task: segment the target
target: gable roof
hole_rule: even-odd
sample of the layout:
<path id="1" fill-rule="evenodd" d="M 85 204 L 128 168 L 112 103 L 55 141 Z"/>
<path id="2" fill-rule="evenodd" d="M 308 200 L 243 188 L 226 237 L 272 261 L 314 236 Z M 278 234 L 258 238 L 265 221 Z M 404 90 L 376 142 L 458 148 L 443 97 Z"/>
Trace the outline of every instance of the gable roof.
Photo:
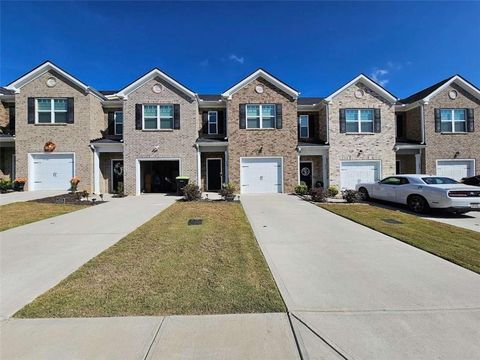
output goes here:
<path id="1" fill-rule="evenodd" d="M 382 95 L 385 99 L 389 100 L 393 103 L 397 102 L 398 98 L 390 92 L 376 82 L 371 79 L 367 76 L 363 74 L 360 74 L 330 95 L 325 98 L 326 101 L 330 101 L 337 95 L 342 92 L 349 87 L 357 83 L 357 82 L 361 82 L 368 87 L 374 90 L 378 93 Z"/>
<path id="2" fill-rule="evenodd" d="M 413 94 L 406 98 L 399 100 L 400 104 L 411 104 L 421 100 L 428 101 L 434 96 L 450 85 L 451 83 L 456 82 L 463 88 L 467 91 L 475 95 L 480 99 L 480 89 L 479 89 L 461 76 L 457 74 L 441 81 L 416 93 Z"/>
<path id="3" fill-rule="evenodd" d="M 259 77 L 263 78 L 294 98 L 298 98 L 300 93 L 298 91 L 291 87 L 263 69 L 259 68 L 254 72 L 243 79 L 234 85 L 223 93 L 222 96 L 226 97 L 230 97 L 242 88 Z"/>
<path id="4" fill-rule="evenodd" d="M 154 68 L 139 78 L 135 80 L 119 91 L 115 95 L 119 97 L 126 98 L 131 93 L 143 85 L 147 82 L 157 77 L 159 77 L 165 81 L 183 92 L 193 98 L 197 95 L 194 92 L 170 76 L 158 69 L 159 68 Z"/>
<path id="5" fill-rule="evenodd" d="M 13 92 L 18 93 L 22 87 L 49 71 L 53 70 L 70 81 L 83 90 L 88 93 L 91 93 L 103 100 L 106 98 L 99 92 L 93 88 L 87 85 L 75 77 L 53 63 L 48 60 L 44 62 L 18 78 L 5 87 L 8 90 L 15 91 Z"/>

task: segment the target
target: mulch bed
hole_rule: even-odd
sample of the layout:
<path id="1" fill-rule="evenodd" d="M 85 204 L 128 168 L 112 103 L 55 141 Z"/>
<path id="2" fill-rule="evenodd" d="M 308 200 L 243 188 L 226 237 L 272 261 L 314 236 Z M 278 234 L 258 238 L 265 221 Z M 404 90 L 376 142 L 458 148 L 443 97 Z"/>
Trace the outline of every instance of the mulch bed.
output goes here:
<path id="1" fill-rule="evenodd" d="M 80 196 L 74 193 L 65 193 L 67 194 L 58 195 L 39 199 L 31 200 L 31 202 L 48 203 L 62 204 L 83 205 L 93 205 L 105 203 L 107 201 L 102 201 L 100 197 L 95 195 L 89 196 L 88 200 L 84 199 L 82 201 Z M 92 201 L 93 198 L 96 201 Z"/>

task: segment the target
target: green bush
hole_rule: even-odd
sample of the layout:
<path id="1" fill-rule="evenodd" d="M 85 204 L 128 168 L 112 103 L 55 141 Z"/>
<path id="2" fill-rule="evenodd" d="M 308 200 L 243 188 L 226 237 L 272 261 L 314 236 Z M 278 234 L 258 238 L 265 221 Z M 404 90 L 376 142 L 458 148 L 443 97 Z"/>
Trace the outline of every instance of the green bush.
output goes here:
<path id="1" fill-rule="evenodd" d="M 351 190 L 346 190 L 342 192 L 342 196 L 344 200 L 345 200 L 349 203 L 355 203 L 360 201 L 361 199 L 360 194 L 357 192 L 359 191 Z"/>
<path id="2" fill-rule="evenodd" d="M 332 197 L 332 198 L 336 196 L 339 192 L 338 187 L 334 185 L 330 185 L 327 189 L 328 197 Z"/>
<path id="3" fill-rule="evenodd" d="M 5 192 L 12 189 L 12 181 L 8 179 L 0 178 L 0 192 Z"/>
<path id="4" fill-rule="evenodd" d="M 310 192 L 311 200 L 315 202 L 325 202 L 327 198 L 327 191 L 325 191 L 325 189 L 321 187 L 316 187 L 318 188 L 314 188 L 310 189 Z"/>
<path id="5" fill-rule="evenodd" d="M 222 188 L 219 192 L 223 199 L 227 201 L 233 201 L 235 197 L 236 187 L 237 186 L 233 183 L 229 183 L 223 184 Z"/>
<path id="6" fill-rule="evenodd" d="M 295 186 L 294 190 L 295 194 L 300 195 L 298 196 L 303 196 L 308 194 L 308 188 L 305 182 L 301 182 L 301 183 L 296 186 Z"/>
<path id="7" fill-rule="evenodd" d="M 202 195 L 202 193 L 199 187 L 193 182 L 186 185 L 181 189 L 183 193 L 183 199 L 186 201 L 197 201 L 201 199 Z"/>

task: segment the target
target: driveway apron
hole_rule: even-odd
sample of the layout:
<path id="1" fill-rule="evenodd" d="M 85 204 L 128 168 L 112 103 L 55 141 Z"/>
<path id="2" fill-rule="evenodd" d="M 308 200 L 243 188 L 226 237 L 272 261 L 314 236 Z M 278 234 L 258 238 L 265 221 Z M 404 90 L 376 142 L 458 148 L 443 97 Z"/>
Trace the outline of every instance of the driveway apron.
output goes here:
<path id="1" fill-rule="evenodd" d="M 331 213 L 292 195 L 242 195 L 242 202 L 259 243 L 287 305 L 305 358 L 346 359 L 474 359 L 480 352 L 480 275 L 435 256 Z"/>
<path id="2" fill-rule="evenodd" d="M 115 243 L 174 202 L 176 197 L 160 195 L 140 196 L 117 199 L 113 198 L 108 202 L 67 214 L 11 229 L 0 233 L 0 286 L 1 290 L 0 301 L 0 318 L 7 318 L 77 269 L 86 262 Z"/>

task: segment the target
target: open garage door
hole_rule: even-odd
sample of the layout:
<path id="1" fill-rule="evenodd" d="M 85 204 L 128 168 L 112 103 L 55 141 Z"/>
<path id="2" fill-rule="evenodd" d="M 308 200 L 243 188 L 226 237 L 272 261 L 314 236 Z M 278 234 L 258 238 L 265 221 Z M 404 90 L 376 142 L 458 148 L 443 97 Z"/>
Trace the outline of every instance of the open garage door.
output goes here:
<path id="1" fill-rule="evenodd" d="M 180 173 L 180 160 L 145 160 L 140 162 L 140 179 L 136 180 L 140 182 L 141 193 L 171 193 L 176 192 L 176 178 Z"/>

